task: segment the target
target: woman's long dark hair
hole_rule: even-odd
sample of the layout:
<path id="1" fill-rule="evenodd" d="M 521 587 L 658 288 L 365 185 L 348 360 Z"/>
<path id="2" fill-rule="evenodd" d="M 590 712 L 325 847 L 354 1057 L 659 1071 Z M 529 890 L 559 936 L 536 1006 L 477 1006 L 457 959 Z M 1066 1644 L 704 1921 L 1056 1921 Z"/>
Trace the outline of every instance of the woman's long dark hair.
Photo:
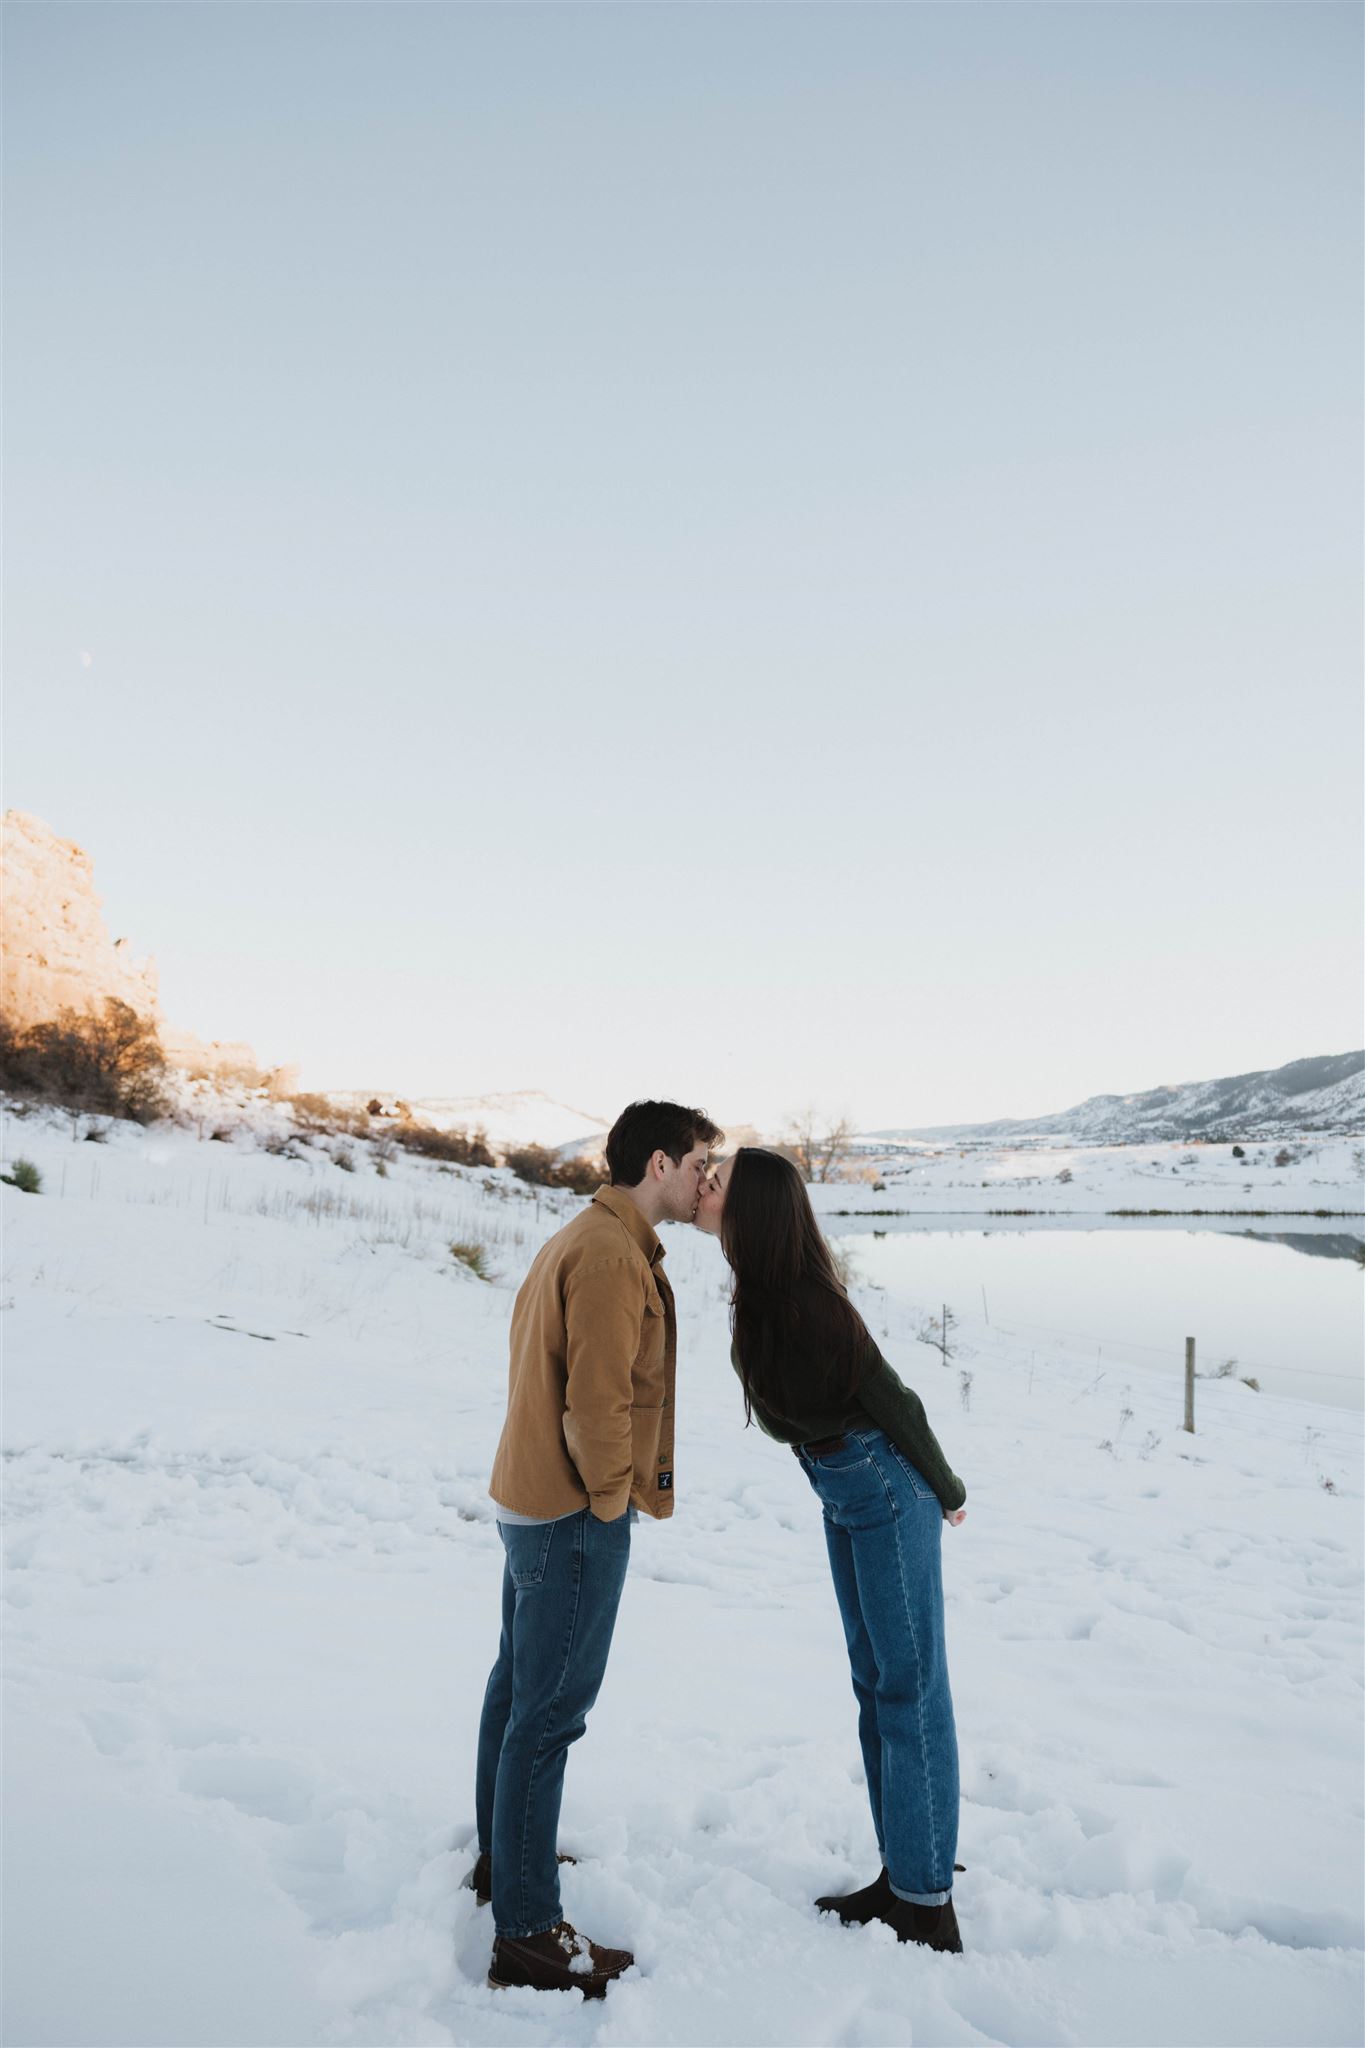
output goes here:
<path id="1" fill-rule="evenodd" d="M 865 1324 L 848 1299 L 796 1165 L 780 1154 L 763 1148 L 743 1147 L 736 1152 L 726 1185 L 720 1242 L 733 1273 L 732 1326 L 749 1422 L 754 1396 L 779 1415 L 798 1407 L 853 1398 L 866 1368 L 868 1340 Z"/>

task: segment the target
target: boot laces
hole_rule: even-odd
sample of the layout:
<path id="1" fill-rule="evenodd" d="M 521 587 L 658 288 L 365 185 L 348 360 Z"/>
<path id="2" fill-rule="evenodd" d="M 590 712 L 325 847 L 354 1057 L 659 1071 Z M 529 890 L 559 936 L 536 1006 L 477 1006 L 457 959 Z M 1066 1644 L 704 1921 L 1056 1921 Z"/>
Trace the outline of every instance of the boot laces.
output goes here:
<path id="1" fill-rule="evenodd" d="M 590 1942 L 576 1931 L 570 1923 L 562 1922 L 555 1931 L 558 1942 L 566 1957 L 571 1971 L 578 1974 L 590 1974 L 594 1967 Z"/>

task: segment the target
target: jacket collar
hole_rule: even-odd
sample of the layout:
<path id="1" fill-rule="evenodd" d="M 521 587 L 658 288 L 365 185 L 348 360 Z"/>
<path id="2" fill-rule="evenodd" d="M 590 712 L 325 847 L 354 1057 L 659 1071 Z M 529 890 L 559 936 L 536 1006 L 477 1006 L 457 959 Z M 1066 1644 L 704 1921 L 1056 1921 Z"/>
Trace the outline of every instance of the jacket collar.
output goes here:
<path id="1" fill-rule="evenodd" d="M 609 1211 L 621 1221 L 645 1257 L 653 1264 L 664 1256 L 664 1249 L 653 1227 L 641 1213 L 627 1193 L 609 1184 L 603 1184 L 591 1199 Z"/>

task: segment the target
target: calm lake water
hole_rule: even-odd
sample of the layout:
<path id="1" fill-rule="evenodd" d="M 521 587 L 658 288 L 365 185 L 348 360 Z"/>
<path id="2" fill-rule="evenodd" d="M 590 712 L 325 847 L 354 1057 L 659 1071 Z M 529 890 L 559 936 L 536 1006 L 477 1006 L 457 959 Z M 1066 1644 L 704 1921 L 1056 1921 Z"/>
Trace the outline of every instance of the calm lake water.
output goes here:
<path id="1" fill-rule="evenodd" d="M 1284 1218 L 1195 1226 L 1182 1220 L 1000 1219 L 925 1216 L 910 1218 L 829 1218 L 830 1233 L 852 1258 L 857 1276 L 933 1314 L 946 1301 L 968 1340 L 986 1317 L 993 1327 L 1045 1352 L 1184 1374 L 1184 1337 L 1195 1336 L 1200 1373 L 1234 1357 L 1237 1374 L 1257 1377 L 1263 1390 L 1359 1410 L 1365 1403 L 1365 1239 L 1359 1219 Z"/>

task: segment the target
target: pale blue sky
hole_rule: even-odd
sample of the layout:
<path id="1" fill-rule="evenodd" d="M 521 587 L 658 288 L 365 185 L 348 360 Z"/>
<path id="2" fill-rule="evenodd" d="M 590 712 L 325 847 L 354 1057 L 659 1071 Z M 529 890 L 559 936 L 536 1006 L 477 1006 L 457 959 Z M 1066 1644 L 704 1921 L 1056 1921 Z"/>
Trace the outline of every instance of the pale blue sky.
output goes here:
<path id="1" fill-rule="evenodd" d="M 812 1096 L 876 1123 L 1039 1113 L 1088 1094 L 1259 1066 L 1361 1043 L 1361 9 L 1345 5 L 123 5 L 6 7 L 7 799 L 90 849 L 113 927 L 156 955 L 173 1020 L 303 1064 L 305 1082 L 455 1093 L 537 1086 L 604 1115 L 632 1093 L 671 1092 L 759 1121 Z"/>

